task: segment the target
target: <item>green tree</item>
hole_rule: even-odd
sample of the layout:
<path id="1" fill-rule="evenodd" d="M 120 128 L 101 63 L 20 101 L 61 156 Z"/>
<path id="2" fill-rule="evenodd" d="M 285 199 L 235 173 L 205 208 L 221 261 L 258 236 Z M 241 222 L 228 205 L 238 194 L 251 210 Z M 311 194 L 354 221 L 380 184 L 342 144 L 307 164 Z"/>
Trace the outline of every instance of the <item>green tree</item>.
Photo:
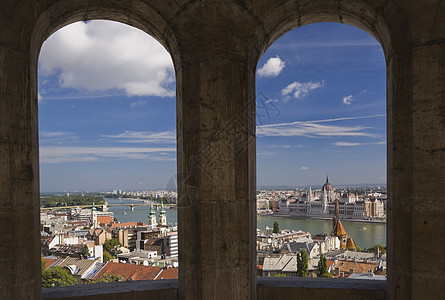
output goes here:
<path id="1" fill-rule="evenodd" d="M 106 250 L 104 250 L 103 253 L 103 262 L 105 263 L 115 258 Z"/>
<path id="2" fill-rule="evenodd" d="M 332 277 L 332 274 L 329 273 L 327 269 L 327 261 L 326 257 L 322 254 L 321 253 L 320 259 L 318 263 L 317 277 Z"/>
<path id="3" fill-rule="evenodd" d="M 96 205 L 100 205 L 104 203 L 105 199 L 101 196 L 85 195 L 86 196 L 78 195 L 63 196 L 55 195 L 51 195 L 47 196 L 40 196 L 40 203 L 41 207 L 56 207 L 65 206 L 88 205 L 93 205 L 93 201 Z"/>
<path id="4" fill-rule="evenodd" d="M 297 276 L 302 277 L 308 277 L 308 257 L 305 250 L 304 249 L 299 253 L 297 255 Z"/>
<path id="5" fill-rule="evenodd" d="M 377 252 L 377 248 L 379 249 L 380 253 L 386 253 L 386 247 L 383 246 L 379 244 L 377 244 L 365 250 L 368 252 L 375 253 Z"/>
<path id="6" fill-rule="evenodd" d="M 105 274 L 101 276 L 96 280 L 94 280 L 98 283 L 115 282 L 117 282 L 123 281 L 123 276 L 116 275 L 112 274 Z"/>
<path id="7" fill-rule="evenodd" d="M 122 244 L 116 239 L 109 239 L 105 241 L 103 245 L 104 250 L 105 250 L 111 253 L 112 250 L 117 246 L 122 246 Z"/>
<path id="8" fill-rule="evenodd" d="M 77 281 L 71 274 L 68 269 L 61 267 L 55 266 L 57 267 L 51 267 L 45 270 L 44 263 L 42 263 L 42 287 L 47 288 L 63 286 L 69 286 L 76 285 Z"/>
<path id="9" fill-rule="evenodd" d="M 276 220 L 273 224 L 273 233 L 280 233 L 279 224 Z"/>
<path id="10" fill-rule="evenodd" d="M 90 279 L 85 280 L 85 283 L 88 284 L 102 283 L 115 282 L 119 282 L 123 281 L 124 276 L 122 276 L 106 273 L 108 274 L 101 275 L 98 279 L 94 280 L 88 280 Z"/>
<path id="11" fill-rule="evenodd" d="M 82 249 L 82 257 L 84 258 L 88 258 L 90 253 L 89 252 L 89 247 L 88 249 L 87 245 L 84 245 Z"/>

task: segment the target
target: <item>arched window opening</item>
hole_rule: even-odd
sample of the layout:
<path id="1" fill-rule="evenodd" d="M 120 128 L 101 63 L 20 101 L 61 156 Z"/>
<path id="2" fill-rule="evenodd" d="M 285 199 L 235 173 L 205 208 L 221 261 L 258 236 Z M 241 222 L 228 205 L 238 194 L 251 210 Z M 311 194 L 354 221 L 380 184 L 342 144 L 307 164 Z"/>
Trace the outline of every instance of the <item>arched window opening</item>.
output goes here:
<path id="1" fill-rule="evenodd" d="M 55 33 L 42 45 L 39 61 L 39 116 L 42 266 L 43 287 L 101 282 L 170 279 L 178 277 L 178 243 L 176 209 L 176 129 L 175 75 L 171 57 L 161 44 L 143 32 L 127 25 L 110 21 L 94 20 L 70 24 Z M 65 280 L 56 280 L 62 275 Z"/>
<path id="2" fill-rule="evenodd" d="M 387 200 L 386 177 L 386 64 L 381 46 L 372 36 L 352 26 L 334 23 L 319 23 L 301 27 L 285 34 L 268 49 L 259 61 L 256 74 L 257 112 L 257 241 L 258 269 L 262 276 L 311 276 L 386 279 L 386 204 Z M 299 267 L 301 256 L 304 250 L 307 256 L 307 268 Z"/>

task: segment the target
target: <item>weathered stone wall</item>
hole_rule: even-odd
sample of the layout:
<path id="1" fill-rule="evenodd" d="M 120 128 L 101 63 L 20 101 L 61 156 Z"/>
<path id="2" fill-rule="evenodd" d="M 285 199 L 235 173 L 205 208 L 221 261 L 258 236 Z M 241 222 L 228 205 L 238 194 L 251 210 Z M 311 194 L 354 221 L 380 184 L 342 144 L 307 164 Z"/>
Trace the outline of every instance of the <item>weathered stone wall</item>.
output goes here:
<path id="1" fill-rule="evenodd" d="M 48 300 L 52 299 L 63 300 L 118 300 L 122 299 L 141 300 L 151 299 L 162 300 L 170 300 L 178 298 L 178 284 L 177 280 L 154 280 L 150 281 L 139 281 L 129 282 L 109 283 L 89 284 L 91 285 L 63 287 L 49 288 L 43 290 L 43 299 Z"/>
<path id="2" fill-rule="evenodd" d="M 388 299 L 438 298 L 444 293 L 445 237 L 445 129 L 445 3 L 440 0 L 255 0 L 227 1 L 217 0 L 195 1 L 149 0 L 3 0 L 0 4 L 0 228 L 2 239 L 0 246 L 0 282 L 2 299 L 37 299 L 41 298 L 40 279 L 38 143 L 37 112 L 37 60 L 42 42 L 54 31 L 74 21 L 102 18 L 123 22 L 141 29 L 157 38 L 171 53 L 175 66 L 177 82 L 177 113 L 178 163 L 180 203 L 179 216 L 180 266 L 179 295 L 180 299 L 256 299 L 255 254 L 255 88 L 255 69 L 259 57 L 278 38 L 289 30 L 311 23 L 329 21 L 351 24 L 369 32 L 382 44 L 387 63 L 388 151 L 388 189 L 392 200 L 388 204 L 388 235 L 389 261 L 387 295 Z"/>

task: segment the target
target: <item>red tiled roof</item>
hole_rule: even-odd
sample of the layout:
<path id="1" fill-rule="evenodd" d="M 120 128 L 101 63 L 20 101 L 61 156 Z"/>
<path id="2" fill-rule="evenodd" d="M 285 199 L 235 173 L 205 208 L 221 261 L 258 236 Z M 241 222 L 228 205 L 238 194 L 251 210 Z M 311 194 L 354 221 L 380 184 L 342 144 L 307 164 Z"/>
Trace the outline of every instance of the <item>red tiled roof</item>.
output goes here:
<path id="1" fill-rule="evenodd" d="M 105 224 L 107 225 L 112 223 L 113 221 L 111 217 L 112 216 L 97 216 L 97 222 L 100 224 Z"/>
<path id="2" fill-rule="evenodd" d="M 340 220 L 338 220 L 336 227 L 334 230 L 334 235 L 338 237 L 339 236 L 346 236 L 348 235 L 345 229 Z"/>
<path id="3" fill-rule="evenodd" d="M 119 276 L 123 276 L 124 281 L 130 279 L 134 281 L 139 280 L 153 280 L 159 273 L 162 269 L 161 267 L 148 266 L 129 264 L 108 262 L 105 266 L 94 278 L 96 280 L 101 276 L 105 274 L 111 274 Z"/>
<path id="4" fill-rule="evenodd" d="M 351 237 L 348 237 L 346 245 L 347 250 L 348 249 L 352 249 L 353 251 L 356 247 L 355 244 L 352 239 Z"/>
<path id="5" fill-rule="evenodd" d="M 333 261 L 329 260 L 327 260 L 327 269 L 329 269 L 329 268 L 333 263 Z"/>
<path id="6" fill-rule="evenodd" d="M 112 229 L 120 227 L 131 227 L 144 226 L 148 226 L 145 223 L 141 222 L 127 222 L 125 223 L 115 223 L 111 224 L 111 227 Z"/>
<path id="7" fill-rule="evenodd" d="M 45 268 L 48 269 L 57 259 L 41 258 L 41 259 L 45 264 Z"/>
<path id="8" fill-rule="evenodd" d="M 178 269 L 176 268 L 167 268 L 169 269 L 162 270 L 162 272 L 156 279 L 156 280 L 169 279 L 177 279 L 178 277 Z"/>
<path id="9" fill-rule="evenodd" d="M 55 237 L 53 236 L 41 236 L 41 244 L 46 245 L 47 245 L 52 242 Z"/>
<path id="10" fill-rule="evenodd" d="M 145 245 L 161 246 L 161 245 L 163 241 L 163 239 L 159 238 L 149 238 L 145 243 Z"/>
<path id="11" fill-rule="evenodd" d="M 367 273 L 369 269 L 374 271 L 375 267 L 376 269 L 377 263 L 375 262 L 366 262 L 368 263 L 362 262 L 358 262 L 348 261 L 338 260 L 334 266 L 334 267 L 338 267 L 340 268 L 340 272 L 349 273 L 351 269 L 354 269 L 354 273 Z"/>

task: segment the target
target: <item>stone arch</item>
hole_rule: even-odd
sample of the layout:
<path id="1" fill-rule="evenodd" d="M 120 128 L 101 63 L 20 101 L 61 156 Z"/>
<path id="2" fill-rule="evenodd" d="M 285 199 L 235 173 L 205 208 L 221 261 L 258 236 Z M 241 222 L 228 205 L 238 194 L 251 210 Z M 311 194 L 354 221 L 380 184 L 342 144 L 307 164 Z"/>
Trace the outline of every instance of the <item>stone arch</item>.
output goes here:
<path id="1" fill-rule="evenodd" d="M 33 249 L 28 261 L 20 262 L 15 266 L 18 276 L 8 278 L 14 287 L 10 292 L 14 298 L 27 298 L 40 299 L 41 290 L 40 275 L 40 258 L 38 249 L 40 248 L 39 219 L 39 167 L 37 95 L 37 69 L 40 50 L 43 43 L 49 36 L 64 26 L 79 21 L 98 19 L 120 22 L 139 29 L 150 35 L 163 45 L 170 54 L 177 74 L 180 63 L 179 47 L 175 37 L 168 23 L 167 19 L 174 15 L 176 7 L 172 4 L 169 9 L 159 9 L 165 7 L 165 1 L 150 1 L 150 5 L 141 0 L 131 1 L 109 0 L 111 1 L 88 0 L 72 1 L 64 0 L 32 1 L 27 0 L 19 2 L 12 16 L 11 26 L 20 29 L 15 34 L 8 37 L 20 55 L 12 54 L 11 66 L 5 65 L 6 69 L 16 69 L 13 74 L 18 78 L 10 76 L 11 82 L 18 81 L 16 85 L 9 83 L 8 89 L 14 89 L 14 92 L 9 92 L 13 97 L 4 102 L 17 107 L 11 115 L 10 120 L 22 118 L 23 134 L 11 139 L 12 143 L 23 141 L 27 141 L 20 150 L 28 153 L 27 158 L 21 161 L 21 165 L 15 167 L 17 173 L 25 171 L 29 177 L 23 187 L 23 191 L 12 191 L 17 195 L 14 200 L 22 205 L 29 205 L 33 208 L 28 211 L 33 217 L 28 217 L 29 221 L 26 229 L 31 231 L 32 241 L 29 242 L 32 246 L 25 250 L 26 246 L 17 245 L 13 247 L 23 248 L 25 252 Z M 25 280 L 18 278 L 19 274 L 23 274 L 22 269 L 29 269 L 30 265 L 32 271 L 27 273 Z"/>
<path id="2" fill-rule="evenodd" d="M 410 111 L 412 106 L 411 49 L 409 45 L 411 40 L 411 35 L 407 17 L 404 13 L 403 9 L 393 2 L 375 3 L 370 0 L 327 1 L 319 0 L 304 0 L 300 1 L 287 1 L 277 5 L 263 15 L 263 26 L 257 30 L 249 55 L 249 64 L 256 66 L 260 57 L 276 40 L 289 31 L 305 25 L 322 22 L 331 22 L 342 23 L 354 26 L 372 35 L 382 46 L 386 62 L 387 72 L 387 176 L 388 198 L 393 200 L 388 202 L 387 217 L 388 221 L 387 225 L 388 267 L 388 275 L 387 294 L 388 298 L 393 298 L 397 290 L 410 289 L 411 278 L 406 275 L 411 269 L 411 265 L 402 262 L 410 261 L 411 255 L 403 246 L 405 237 L 401 231 L 395 228 L 409 228 L 412 221 L 412 209 L 402 201 L 410 197 L 411 189 L 406 189 L 408 176 L 412 171 L 411 166 L 405 163 L 412 155 L 412 150 L 395 146 L 409 143 L 412 138 L 413 133 L 411 128 L 403 126 L 403 116 L 407 116 L 406 122 L 411 125 L 412 119 Z"/>
<path id="3" fill-rule="evenodd" d="M 156 9 L 163 5 L 162 1 L 151 1 L 150 5 L 142 1 L 131 1 L 131 2 L 115 0 L 109 1 L 91 1 L 83 0 L 74 2 L 65 0 L 63 1 L 54 1 L 40 13 L 34 25 L 31 41 L 31 55 L 33 59 L 37 58 L 42 44 L 50 35 L 59 29 L 71 23 L 96 19 L 100 19 L 120 22 L 142 30 L 153 37 L 165 47 L 172 57 L 175 66 L 179 65 L 179 48 L 175 37 L 166 19 L 166 14 L 174 12 L 174 9 L 168 10 L 163 10 L 164 16 Z"/>

